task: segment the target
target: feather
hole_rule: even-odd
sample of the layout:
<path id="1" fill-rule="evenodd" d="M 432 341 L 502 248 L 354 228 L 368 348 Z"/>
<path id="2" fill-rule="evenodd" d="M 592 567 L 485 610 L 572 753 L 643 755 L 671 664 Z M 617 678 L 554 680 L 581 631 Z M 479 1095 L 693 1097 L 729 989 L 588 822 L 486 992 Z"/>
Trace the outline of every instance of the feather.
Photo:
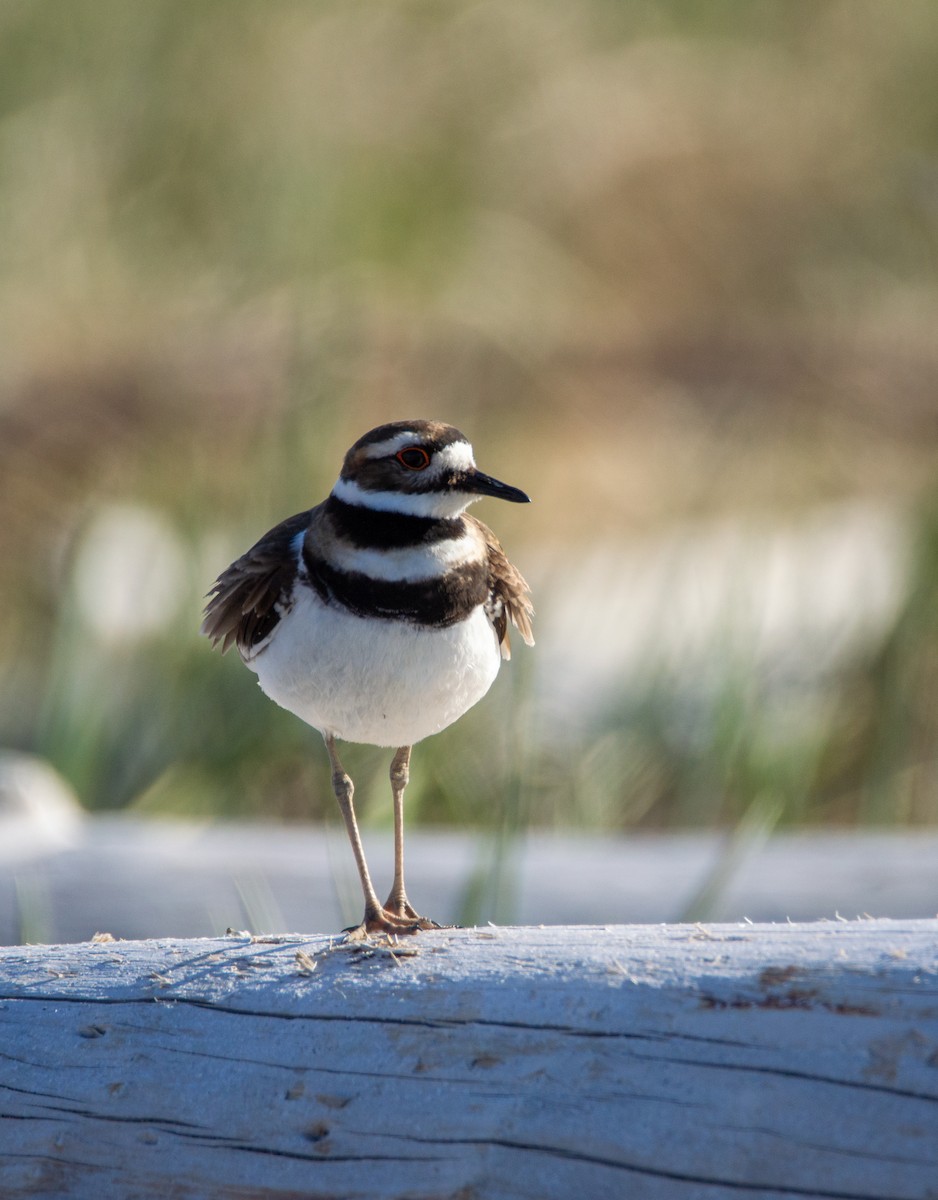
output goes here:
<path id="1" fill-rule="evenodd" d="M 482 522 L 471 516 L 465 516 L 465 520 L 473 523 L 481 532 L 485 541 L 488 560 L 490 597 L 487 610 L 498 637 L 503 659 L 510 659 L 510 640 L 508 630 L 509 620 L 518 630 L 527 645 L 534 645 L 532 625 L 534 610 L 530 598 L 530 590 L 523 576 L 509 561 L 494 533 Z"/>
<path id="2" fill-rule="evenodd" d="M 234 643 L 244 657 L 276 627 L 293 586 L 298 568 L 298 560 L 292 545 L 295 538 L 314 521 L 317 510 L 312 509 L 289 518 L 266 533 L 243 555 L 221 573 L 209 593 L 201 630 L 224 654 Z"/>

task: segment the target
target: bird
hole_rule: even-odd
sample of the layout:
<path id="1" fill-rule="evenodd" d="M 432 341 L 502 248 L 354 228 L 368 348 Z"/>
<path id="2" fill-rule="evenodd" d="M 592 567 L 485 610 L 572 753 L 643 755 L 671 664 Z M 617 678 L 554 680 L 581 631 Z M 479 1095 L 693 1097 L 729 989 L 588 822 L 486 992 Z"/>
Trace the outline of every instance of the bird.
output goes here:
<path id="1" fill-rule="evenodd" d="M 233 644 L 267 696 L 321 733 L 330 761 L 333 791 L 344 820 L 365 899 L 362 923 L 344 932 L 353 941 L 441 927 L 418 913 L 408 899 L 404 877 L 404 799 L 413 745 L 451 725 L 489 691 L 503 659 L 510 658 L 509 623 L 533 646 L 531 590 L 490 529 L 465 510 L 483 496 L 527 504 L 529 495 L 478 470 L 470 440 L 452 425 L 423 419 L 388 422 L 363 435 L 347 451 L 336 483 L 325 501 L 276 525 L 220 574 L 207 595 L 201 630 L 224 654 Z M 339 740 L 395 749 L 389 770 L 394 815 L 394 877 L 386 903 L 380 903 L 366 861 L 354 809 L 354 787 L 337 754 Z"/>

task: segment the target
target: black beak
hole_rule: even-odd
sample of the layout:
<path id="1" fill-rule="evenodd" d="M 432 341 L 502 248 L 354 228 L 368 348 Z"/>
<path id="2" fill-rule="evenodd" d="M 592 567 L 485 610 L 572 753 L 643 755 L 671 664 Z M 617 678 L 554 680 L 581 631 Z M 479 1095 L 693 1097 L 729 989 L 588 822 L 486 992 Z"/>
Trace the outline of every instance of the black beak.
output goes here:
<path id="1" fill-rule="evenodd" d="M 516 503 L 530 503 L 530 497 L 521 490 L 501 482 L 477 470 L 471 470 L 458 483 L 459 490 L 480 495 L 489 496 Z"/>

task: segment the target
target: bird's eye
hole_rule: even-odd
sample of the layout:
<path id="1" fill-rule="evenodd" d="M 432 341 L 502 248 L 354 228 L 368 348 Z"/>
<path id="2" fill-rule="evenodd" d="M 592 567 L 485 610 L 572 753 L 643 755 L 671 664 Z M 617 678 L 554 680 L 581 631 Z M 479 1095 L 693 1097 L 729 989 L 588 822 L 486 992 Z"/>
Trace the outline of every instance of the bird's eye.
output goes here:
<path id="1" fill-rule="evenodd" d="M 396 454 L 397 461 L 410 470 L 419 471 L 424 469 L 430 465 L 430 456 L 424 448 L 415 446 L 403 449 Z"/>

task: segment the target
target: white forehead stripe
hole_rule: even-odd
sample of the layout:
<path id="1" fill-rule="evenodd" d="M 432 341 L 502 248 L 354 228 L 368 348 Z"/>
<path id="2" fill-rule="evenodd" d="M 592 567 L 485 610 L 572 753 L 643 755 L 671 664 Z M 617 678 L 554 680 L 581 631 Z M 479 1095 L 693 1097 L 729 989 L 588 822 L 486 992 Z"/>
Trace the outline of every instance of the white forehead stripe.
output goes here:
<path id="1" fill-rule="evenodd" d="M 446 469 L 453 470 L 470 470 L 475 466 L 471 444 L 464 441 L 457 441 L 446 446 L 434 454 L 434 464 L 438 463 Z"/>

